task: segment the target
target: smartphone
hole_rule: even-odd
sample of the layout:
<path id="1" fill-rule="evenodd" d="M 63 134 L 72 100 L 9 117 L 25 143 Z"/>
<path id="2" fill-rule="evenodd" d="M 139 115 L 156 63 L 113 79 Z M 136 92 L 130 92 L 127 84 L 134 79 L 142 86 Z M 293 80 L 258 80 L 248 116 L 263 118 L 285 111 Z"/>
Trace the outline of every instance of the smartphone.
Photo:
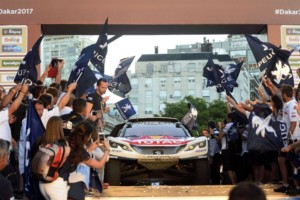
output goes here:
<path id="1" fill-rule="evenodd" d="M 98 112 L 98 111 L 93 110 L 91 114 L 94 116 L 96 116 Z"/>
<path id="2" fill-rule="evenodd" d="M 99 141 L 102 142 L 105 140 L 105 136 L 104 132 L 99 132 Z"/>
<path id="3" fill-rule="evenodd" d="M 50 66 L 55 67 L 57 67 L 58 63 L 63 61 L 63 59 L 53 58 L 52 59 L 50 65 Z"/>

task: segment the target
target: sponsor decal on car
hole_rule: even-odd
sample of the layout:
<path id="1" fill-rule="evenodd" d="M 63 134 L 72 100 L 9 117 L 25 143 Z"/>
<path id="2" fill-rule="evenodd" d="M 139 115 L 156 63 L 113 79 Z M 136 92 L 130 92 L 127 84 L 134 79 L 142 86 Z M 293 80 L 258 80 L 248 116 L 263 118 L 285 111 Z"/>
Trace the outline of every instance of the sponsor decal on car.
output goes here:
<path id="1" fill-rule="evenodd" d="M 170 146 L 168 145 L 172 146 L 177 145 L 175 146 L 182 145 L 183 145 L 189 142 L 183 139 L 135 139 L 131 141 L 128 142 L 132 145 L 136 145 L 151 146 L 155 146 L 159 145 Z"/>

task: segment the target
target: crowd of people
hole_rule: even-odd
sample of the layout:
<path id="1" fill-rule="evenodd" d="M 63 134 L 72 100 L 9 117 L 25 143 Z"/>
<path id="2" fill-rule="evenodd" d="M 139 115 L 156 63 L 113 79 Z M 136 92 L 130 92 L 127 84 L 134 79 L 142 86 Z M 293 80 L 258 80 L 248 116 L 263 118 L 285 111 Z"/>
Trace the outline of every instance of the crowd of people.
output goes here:
<path id="1" fill-rule="evenodd" d="M 299 152 L 300 148 L 300 130 L 299 126 L 300 118 L 300 107 L 299 98 L 300 88 L 296 89 L 289 85 L 283 85 L 279 89 L 271 82 L 269 78 L 264 77 L 258 90 L 261 98 L 252 101 L 248 100 L 245 102 L 238 103 L 231 97 L 227 95 L 227 117 L 221 122 L 216 122 L 212 121 L 208 122 L 208 128 L 202 129 L 202 134 L 209 138 L 209 142 L 210 146 L 209 151 L 211 160 L 210 164 L 211 180 L 211 184 L 235 184 L 242 181 L 252 181 L 259 185 L 267 183 L 282 184 L 278 187 L 274 188 L 274 192 L 279 192 L 291 195 L 300 195 L 300 170 L 300 156 Z"/>
<path id="2" fill-rule="evenodd" d="M 72 92 L 76 89 L 76 83 L 68 84 L 66 80 L 61 80 L 60 73 L 64 64 L 63 60 L 58 63 L 58 75 L 53 83 L 48 88 L 43 83 L 51 66 L 47 68 L 40 78 L 37 85 L 30 86 L 26 83 L 14 85 L 7 93 L 2 85 L 0 88 L 0 186 L 7 189 L 1 190 L 0 199 L 8 199 L 16 195 L 24 195 L 24 187 L 26 155 L 28 130 L 26 113 L 29 102 L 32 102 L 46 131 L 36 139 L 28 159 L 31 160 L 39 148 L 55 142 L 70 145 L 70 153 L 59 172 L 59 177 L 51 183 L 45 183 L 30 176 L 30 188 L 32 199 L 84 199 L 86 190 L 89 186 L 89 179 L 92 169 L 102 169 L 109 158 L 110 148 L 108 142 L 99 140 L 99 133 L 103 133 L 103 113 L 110 111 L 106 104 L 109 97 L 102 97 L 108 87 L 107 79 L 102 78 L 98 80 L 95 92 L 76 99 Z M 228 113 L 226 119 L 221 122 L 210 121 L 202 131 L 203 135 L 209 138 L 209 149 L 211 168 L 211 184 L 217 185 L 224 184 L 236 184 L 243 181 L 251 181 L 259 185 L 270 182 L 283 183 L 280 187 L 274 189 L 275 192 L 281 192 L 292 195 L 300 194 L 300 157 L 298 153 L 300 146 L 300 107 L 299 103 L 300 97 L 300 89 L 295 90 L 289 85 L 283 85 L 279 90 L 268 78 L 264 78 L 263 83 L 271 93 L 268 98 L 261 85 L 258 91 L 261 96 L 260 100 L 249 101 L 237 104 L 231 97 L 227 96 Z M 268 142 L 260 149 L 255 148 L 258 144 L 253 144 L 253 134 Z M 277 138 L 277 143 L 275 144 L 265 136 L 272 132 Z"/>
<path id="3" fill-rule="evenodd" d="M 103 113 L 108 111 L 110 107 L 106 107 L 106 102 L 109 97 L 101 98 L 107 89 L 109 83 L 103 78 L 98 80 L 95 92 L 87 96 L 83 96 L 76 99 L 72 92 L 76 89 L 77 83 L 72 83 L 68 85 L 66 80 L 61 80 L 60 73 L 65 62 L 62 59 L 57 66 L 59 72 L 54 82 L 47 88 L 43 83 L 51 67 L 50 64 L 40 78 L 37 84 L 29 86 L 27 83 L 14 85 L 7 93 L 2 85 L 0 88 L 0 177 L 0 182 L 1 188 L 0 199 L 12 199 L 16 196 L 22 198 L 26 192 L 30 191 L 29 199 L 84 199 L 86 191 L 88 193 L 90 178 L 92 170 L 102 170 L 109 158 L 110 147 L 106 139 L 99 141 L 99 133 L 103 131 Z M 36 110 L 41 122 L 45 129 L 35 141 L 30 149 L 29 162 L 40 148 L 56 142 L 70 147 L 70 152 L 63 164 L 59 169 L 58 178 L 52 182 L 48 183 L 43 182 L 37 179 L 33 176 L 30 176 L 30 186 L 29 190 L 25 187 L 26 161 L 27 163 L 26 153 L 28 146 L 27 139 L 29 132 L 27 124 L 27 108 L 31 102 Z"/>

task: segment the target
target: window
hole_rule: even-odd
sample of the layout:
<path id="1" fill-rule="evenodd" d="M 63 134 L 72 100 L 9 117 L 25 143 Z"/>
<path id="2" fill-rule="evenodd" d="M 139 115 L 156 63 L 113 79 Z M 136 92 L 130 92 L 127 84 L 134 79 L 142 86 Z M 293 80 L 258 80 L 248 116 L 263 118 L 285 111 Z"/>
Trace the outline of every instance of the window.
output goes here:
<path id="1" fill-rule="evenodd" d="M 138 87 L 138 79 L 136 78 L 132 78 L 130 81 L 132 88 L 133 89 L 137 89 Z"/>
<path id="2" fill-rule="evenodd" d="M 166 101 L 167 99 L 167 92 L 165 91 L 160 91 L 159 97 L 161 101 Z"/>
<path id="3" fill-rule="evenodd" d="M 160 108 L 160 113 L 164 113 L 166 106 L 165 104 L 160 104 L 159 108 L 160 106 L 159 110 Z"/>
<path id="4" fill-rule="evenodd" d="M 195 83 L 195 77 L 189 77 L 188 80 L 189 83 Z"/>
<path id="5" fill-rule="evenodd" d="M 146 78 L 145 81 L 145 87 L 151 87 L 152 85 L 152 78 Z"/>
<path id="6" fill-rule="evenodd" d="M 51 57 L 59 57 L 59 51 L 51 51 Z"/>
<path id="7" fill-rule="evenodd" d="M 194 63 L 188 63 L 187 68 L 188 68 L 188 72 L 195 72 L 196 70 L 196 64 Z"/>
<path id="8" fill-rule="evenodd" d="M 179 63 L 175 63 L 174 66 L 174 72 L 181 72 L 181 64 Z"/>
<path id="9" fill-rule="evenodd" d="M 145 114 L 152 114 L 153 110 L 152 112 L 152 104 L 147 104 L 145 110 Z"/>
<path id="10" fill-rule="evenodd" d="M 177 90 L 174 91 L 173 99 L 176 100 L 180 100 L 181 98 L 181 91 Z"/>
<path id="11" fill-rule="evenodd" d="M 161 72 L 163 73 L 167 73 L 168 71 L 168 66 L 166 65 L 161 65 Z"/>
<path id="12" fill-rule="evenodd" d="M 205 89 L 207 90 L 203 90 L 202 92 L 202 96 L 205 97 L 209 97 L 210 95 L 209 90 Z"/>
<path id="13" fill-rule="evenodd" d="M 148 99 L 152 100 L 152 91 L 146 91 L 146 97 L 147 99 L 150 98 Z"/>
<path id="14" fill-rule="evenodd" d="M 180 84 L 181 80 L 181 77 L 174 77 L 174 84 Z"/>
<path id="15" fill-rule="evenodd" d="M 231 51 L 230 54 L 231 57 L 238 56 L 246 56 L 246 50 L 238 50 L 236 51 Z"/>
<path id="16" fill-rule="evenodd" d="M 165 87 L 166 85 L 166 78 L 162 77 L 164 78 L 160 78 L 160 86 Z"/>
<path id="17" fill-rule="evenodd" d="M 146 69 L 146 73 L 149 74 L 153 74 L 153 71 L 154 67 L 152 63 L 148 63 L 150 64 L 147 64 Z"/>
<path id="18" fill-rule="evenodd" d="M 188 95 L 191 96 L 195 96 L 196 92 L 195 94 L 195 90 L 188 90 Z"/>
<path id="19" fill-rule="evenodd" d="M 130 93 L 130 99 L 131 103 L 136 104 L 138 103 L 138 93 L 132 93 L 134 92 Z"/>

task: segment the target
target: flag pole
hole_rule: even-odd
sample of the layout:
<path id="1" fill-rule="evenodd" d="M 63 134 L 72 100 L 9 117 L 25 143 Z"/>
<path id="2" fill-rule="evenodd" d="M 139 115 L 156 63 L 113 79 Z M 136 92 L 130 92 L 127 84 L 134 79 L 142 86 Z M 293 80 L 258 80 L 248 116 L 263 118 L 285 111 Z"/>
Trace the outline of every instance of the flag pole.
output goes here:
<path id="1" fill-rule="evenodd" d="M 27 67 L 26 73 L 24 77 L 21 82 L 22 87 L 26 82 L 29 74 L 29 67 Z M 19 96 L 19 91 L 15 94 L 14 98 L 17 98 L 18 94 Z"/>
<path id="2" fill-rule="evenodd" d="M 83 73 L 82 71 L 78 77 L 75 82 L 77 83 Z"/>

